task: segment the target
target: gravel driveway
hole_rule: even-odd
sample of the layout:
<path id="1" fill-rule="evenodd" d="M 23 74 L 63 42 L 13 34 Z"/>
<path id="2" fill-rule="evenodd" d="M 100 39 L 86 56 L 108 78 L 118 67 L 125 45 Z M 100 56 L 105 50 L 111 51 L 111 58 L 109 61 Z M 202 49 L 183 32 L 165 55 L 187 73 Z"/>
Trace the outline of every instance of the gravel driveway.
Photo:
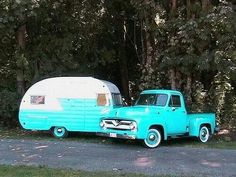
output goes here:
<path id="1" fill-rule="evenodd" d="M 226 177 L 236 177 L 236 150 L 203 149 L 203 148 L 170 147 L 160 147 L 156 149 L 147 149 L 140 146 L 128 146 L 124 144 L 107 145 L 107 144 L 84 143 L 69 141 L 20 140 L 10 139 L 0 139 L 0 164 L 23 165 L 44 165 L 55 168 L 71 168 L 76 170 L 95 171 L 120 171 L 125 172 L 140 173 L 149 175 L 162 174 L 193 176 L 210 176 L 215 177 L 219 176 Z"/>

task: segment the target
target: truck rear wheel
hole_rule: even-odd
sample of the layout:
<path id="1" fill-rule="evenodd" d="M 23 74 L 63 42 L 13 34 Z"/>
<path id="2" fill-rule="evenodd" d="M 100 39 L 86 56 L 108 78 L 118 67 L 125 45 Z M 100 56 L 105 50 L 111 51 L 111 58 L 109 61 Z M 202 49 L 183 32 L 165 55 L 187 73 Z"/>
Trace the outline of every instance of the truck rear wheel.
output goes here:
<path id="1" fill-rule="evenodd" d="M 149 148 L 155 148 L 161 143 L 161 139 L 162 139 L 160 130 L 156 129 L 150 129 L 149 128 L 147 137 L 148 138 L 144 139 L 144 145 Z"/>
<path id="2" fill-rule="evenodd" d="M 65 127 L 53 127 L 52 129 L 52 133 L 54 137 L 59 138 L 63 138 L 68 136 L 68 132 Z"/>
<path id="3" fill-rule="evenodd" d="M 209 140 L 210 135 L 208 127 L 204 126 L 201 126 L 200 130 L 199 131 L 199 137 L 198 138 L 200 142 L 205 143 Z"/>

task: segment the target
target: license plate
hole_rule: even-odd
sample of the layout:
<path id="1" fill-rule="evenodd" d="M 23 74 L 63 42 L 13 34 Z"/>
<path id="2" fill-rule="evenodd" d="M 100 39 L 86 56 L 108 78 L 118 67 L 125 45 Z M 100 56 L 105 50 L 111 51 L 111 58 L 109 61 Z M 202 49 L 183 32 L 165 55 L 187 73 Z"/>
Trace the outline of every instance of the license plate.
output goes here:
<path id="1" fill-rule="evenodd" d="M 117 134 L 115 133 L 110 133 L 110 137 L 116 138 L 117 136 Z"/>

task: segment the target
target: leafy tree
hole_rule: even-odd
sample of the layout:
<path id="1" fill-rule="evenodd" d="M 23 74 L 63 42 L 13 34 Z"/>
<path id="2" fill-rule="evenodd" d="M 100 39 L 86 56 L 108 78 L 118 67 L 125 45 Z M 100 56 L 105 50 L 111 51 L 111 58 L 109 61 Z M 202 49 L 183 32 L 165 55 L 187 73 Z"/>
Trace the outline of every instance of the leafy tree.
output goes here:
<path id="1" fill-rule="evenodd" d="M 142 81 L 141 88 L 170 88 L 180 90 L 184 92 L 186 96 L 186 101 L 188 105 L 192 105 L 189 109 L 193 111 L 201 111 L 205 110 L 217 112 L 219 123 L 224 118 L 223 109 L 228 103 L 225 95 L 231 94 L 235 98 L 235 92 L 231 91 L 234 89 L 232 85 L 233 81 L 232 76 L 235 72 L 234 68 L 236 63 L 234 58 L 235 46 L 235 12 L 231 3 L 227 2 L 212 1 L 197 1 L 187 0 L 185 1 L 171 0 L 158 2 L 152 1 L 135 1 L 135 7 L 137 7 L 137 13 L 145 14 L 145 22 L 154 21 L 157 14 L 158 23 L 151 26 L 149 22 L 147 29 L 151 28 L 153 43 L 152 47 L 148 47 L 153 55 L 149 61 L 150 65 L 145 66 L 144 62 L 139 64 L 149 72 L 142 71 Z M 142 46 L 138 49 L 142 51 Z"/>
<path id="2" fill-rule="evenodd" d="M 110 80 L 118 85 L 126 100 L 130 103 L 130 97 L 134 97 L 142 90 L 148 88 L 157 88 L 174 89 L 182 91 L 186 97 L 186 101 L 190 111 L 212 111 L 217 112 L 218 120 L 221 124 L 235 124 L 230 127 L 235 126 L 236 73 L 236 14 L 234 1 L 202 0 L 162 0 L 158 1 L 152 0 L 115 0 L 111 1 L 105 0 L 70 1 L 66 0 L 42 0 L 38 1 L 30 0 L 1 0 L 0 5 L 0 100 L 1 105 L 0 112 L 0 124 L 15 124 L 16 116 L 20 98 L 29 86 L 41 79 L 56 76 L 94 76 L 98 78 Z"/>

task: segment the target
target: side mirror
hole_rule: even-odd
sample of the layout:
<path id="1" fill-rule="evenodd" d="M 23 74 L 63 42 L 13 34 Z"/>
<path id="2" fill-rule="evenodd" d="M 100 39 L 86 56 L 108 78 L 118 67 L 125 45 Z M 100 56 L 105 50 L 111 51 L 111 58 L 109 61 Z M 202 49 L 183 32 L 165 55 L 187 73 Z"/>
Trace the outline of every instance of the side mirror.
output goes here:
<path id="1" fill-rule="evenodd" d="M 123 96 L 122 98 L 122 105 L 124 106 L 128 106 L 127 102 Z"/>

